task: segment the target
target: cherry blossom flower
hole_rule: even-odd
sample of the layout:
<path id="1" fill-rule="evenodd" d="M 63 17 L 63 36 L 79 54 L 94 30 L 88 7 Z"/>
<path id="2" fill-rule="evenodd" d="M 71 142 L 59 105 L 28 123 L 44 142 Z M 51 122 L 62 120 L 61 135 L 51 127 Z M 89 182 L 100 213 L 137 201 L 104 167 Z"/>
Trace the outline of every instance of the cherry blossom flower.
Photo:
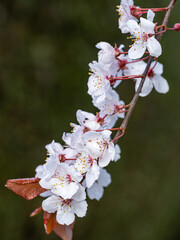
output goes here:
<path id="1" fill-rule="evenodd" d="M 42 202 L 42 206 L 43 210 L 48 212 L 49 213 L 53 213 L 57 212 L 56 214 L 56 218 L 58 223 L 64 225 L 64 224 L 69 225 L 74 222 L 75 218 L 75 214 L 79 217 L 83 217 L 86 215 L 87 207 L 87 202 L 85 201 L 86 197 L 86 195 L 84 187 L 80 186 L 77 192 L 69 199 L 64 199 L 56 195 L 53 195 L 49 197 Z"/>
<path id="2" fill-rule="evenodd" d="M 91 113 L 86 112 L 81 110 L 78 110 L 76 114 L 77 120 L 81 126 L 83 126 L 84 133 L 89 130 L 93 130 L 102 129 L 99 119 L 97 116 Z"/>
<path id="3" fill-rule="evenodd" d="M 50 171 L 51 171 L 55 170 L 56 166 L 56 163 L 58 166 L 61 162 L 65 162 L 69 164 L 69 165 L 73 162 L 65 159 L 72 159 L 76 157 L 77 151 L 75 149 L 69 148 L 64 149 L 61 144 L 56 142 L 53 139 L 52 143 L 51 143 L 47 145 L 46 146 L 48 156 L 46 160 L 46 168 Z"/>
<path id="4" fill-rule="evenodd" d="M 106 122 L 105 122 L 103 127 L 106 128 L 112 128 L 115 124 L 118 118 L 124 118 L 123 106 L 125 105 L 124 101 L 119 100 L 119 96 L 116 91 L 115 91 L 111 89 L 111 90 L 107 96 L 104 101 L 99 102 L 93 101 L 94 105 L 101 111 L 99 113 L 101 117 L 107 116 L 105 119 Z"/>
<path id="5" fill-rule="evenodd" d="M 103 130 L 105 131 L 99 132 L 90 131 L 84 134 L 85 145 L 87 150 L 94 158 L 98 158 L 99 156 L 99 165 L 100 167 L 104 167 L 108 165 L 110 161 L 112 161 L 114 158 L 115 154 L 115 150 L 113 142 L 110 141 L 110 139 L 111 131 L 107 130 Z"/>
<path id="6" fill-rule="evenodd" d="M 106 75 L 115 75 L 119 68 L 117 59 L 116 58 L 116 53 L 115 48 L 112 47 L 109 43 L 105 42 L 100 42 L 95 46 L 99 49 L 101 49 L 98 53 L 98 62 L 101 69 Z"/>
<path id="7" fill-rule="evenodd" d="M 142 90 L 140 94 L 141 97 L 145 97 L 146 96 L 152 91 L 153 87 L 154 87 L 156 91 L 160 93 L 164 93 L 164 94 L 168 92 L 169 90 L 169 86 L 167 80 L 160 75 L 163 73 L 163 66 L 161 63 L 157 62 L 157 64 L 155 61 L 151 63 L 151 67 L 145 80 Z M 135 89 L 137 92 L 138 87 L 140 83 L 140 80 L 138 79 L 136 79 Z"/>
<path id="8" fill-rule="evenodd" d="M 104 187 L 107 187 L 111 182 L 111 175 L 105 170 L 106 169 L 100 168 L 100 173 L 99 177 L 92 186 L 93 187 L 88 188 L 87 191 L 88 196 L 92 201 L 93 199 L 100 200 L 102 198 L 104 191 Z"/>
<path id="9" fill-rule="evenodd" d="M 134 1 L 132 0 L 121 0 L 121 3 L 118 9 L 118 12 L 120 16 L 118 21 L 119 23 L 119 29 L 120 29 L 122 33 L 127 33 L 129 32 L 129 28 L 127 24 L 128 20 L 133 20 L 137 21 L 137 17 L 136 19 L 131 13 L 130 6 L 133 6 L 134 5 Z"/>
<path id="10" fill-rule="evenodd" d="M 82 175 L 78 172 L 75 170 L 74 166 L 70 166 L 66 163 L 61 163 L 56 169 L 53 173 L 51 173 L 52 176 L 45 177 L 45 181 L 43 181 L 44 179 L 42 178 L 40 182 L 40 185 L 44 187 L 42 188 L 50 188 L 51 192 L 65 199 L 70 198 L 76 193 L 79 188 L 79 183 L 82 179 Z"/>
<path id="11" fill-rule="evenodd" d="M 97 159 L 94 158 L 90 156 L 90 154 L 86 152 L 82 152 L 78 158 L 77 159 L 74 165 L 75 169 L 82 174 L 85 175 L 86 186 L 88 187 L 88 188 L 92 186 L 92 185 L 98 178 L 100 173 L 100 169 L 98 165 L 97 164 Z"/>
<path id="12" fill-rule="evenodd" d="M 135 41 L 131 48 L 129 49 L 128 54 L 129 58 L 133 59 L 137 59 L 142 57 L 145 52 L 146 48 L 147 48 L 151 56 L 158 57 L 161 55 L 162 51 L 160 43 L 155 39 L 154 35 L 155 31 L 154 33 L 155 24 L 153 22 L 141 17 L 140 20 L 140 24 L 133 20 L 129 20 L 127 23 L 128 26 L 131 34 L 132 35 L 135 37 Z"/>
<path id="13" fill-rule="evenodd" d="M 67 133 L 66 135 L 64 132 L 63 136 L 63 140 L 67 143 L 66 144 L 72 148 L 74 148 L 79 151 L 80 150 L 84 148 L 84 144 L 83 135 L 85 132 L 93 130 L 102 129 L 101 124 L 103 124 L 103 119 L 102 119 L 98 116 L 93 115 L 95 114 L 90 113 L 80 110 L 79 109 L 76 113 L 77 120 L 79 123 L 79 125 L 72 123 L 70 124 L 73 129 L 71 134 Z"/>
<path id="14" fill-rule="evenodd" d="M 88 80 L 88 94 L 94 97 L 94 96 L 99 97 L 99 96 L 104 99 L 105 98 L 107 93 L 110 88 L 110 83 L 107 78 L 108 74 L 107 76 L 104 72 L 102 72 L 97 62 L 95 61 L 93 61 L 93 63 L 89 65 L 94 73 L 91 74 Z"/>

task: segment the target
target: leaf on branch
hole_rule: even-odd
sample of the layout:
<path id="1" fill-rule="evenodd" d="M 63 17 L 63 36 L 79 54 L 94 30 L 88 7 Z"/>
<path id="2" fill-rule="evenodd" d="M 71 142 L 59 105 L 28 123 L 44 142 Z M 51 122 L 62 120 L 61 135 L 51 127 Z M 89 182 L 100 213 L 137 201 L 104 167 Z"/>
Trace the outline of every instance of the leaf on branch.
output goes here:
<path id="1" fill-rule="evenodd" d="M 75 222 L 71 223 L 73 224 L 67 225 L 62 225 L 58 223 L 56 223 L 56 225 L 54 229 L 54 231 L 58 236 L 62 238 L 62 240 L 72 240 L 73 234 L 73 229 Z"/>
<path id="2" fill-rule="evenodd" d="M 30 200 L 36 197 L 40 194 L 46 191 L 47 191 L 47 189 L 43 189 L 39 184 L 40 179 L 38 178 L 27 178 L 23 179 L 9 179 L 6 184 L 5 186 L 12 191 L 18 195 L 26 199 L 26 200 Z"/>
<path id="3" fill-rule="evenodd" d="M 49 213 L 45 211 L 44 210 L 44 214 L 43 216 L 44 220 L 44 224 L 45 230 L 47 234 L 50 234 L 54 228 L 56 224 L 56 213 Z"/>
<path id="4" fill-rule="evenodd" d="M 40 207 L 36 209 L 30 214 L 30 217 L 36 216 L 38 214 L 43 210 L 42 207 Z"/>

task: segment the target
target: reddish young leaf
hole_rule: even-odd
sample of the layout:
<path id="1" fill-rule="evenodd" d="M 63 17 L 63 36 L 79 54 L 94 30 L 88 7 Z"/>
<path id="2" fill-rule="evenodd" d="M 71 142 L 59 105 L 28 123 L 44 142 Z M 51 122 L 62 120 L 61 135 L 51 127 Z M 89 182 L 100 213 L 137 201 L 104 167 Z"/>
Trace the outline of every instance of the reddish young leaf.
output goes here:
<path id="1" fill-rule="evenodd" d="M 56 225 L 54 229 L 54 232 L 63 240 L 72 240 L 73 234 L 73 229 L 75 222 L 71 223 L 73 224 L 67 225 L 62 225 L 58 223 L 56 223 Z"/>
<path id="2" fill-rule="evenodd" d="M 44 220 L 44 224 L 45 230 L 47 234 L 50 234 L 54 228 L 56 224 L 56 213 L 49 213 L 45 211 L 44 210 L 44 214 L 43 216 Z"/>
<path id="3" fill-rule="evenodd" d="M 12 191 L 18 195 L 28 200 L 32 199 L 36 197 L 40 194 L 46 191 L 47 191 L 47 189 L 43 189 L 39 184 L 40 179 L 38 178 L 26 178 L 24 179 L 9 179 L 6 184 L 5 186 Z"/>
<path id="4" fill-rule="evenodd" d="M 30 217 L 36 216 L 38 214 L 43 210 L 42 207 L 40 207 L 36 209 L 30 214 Z"/>

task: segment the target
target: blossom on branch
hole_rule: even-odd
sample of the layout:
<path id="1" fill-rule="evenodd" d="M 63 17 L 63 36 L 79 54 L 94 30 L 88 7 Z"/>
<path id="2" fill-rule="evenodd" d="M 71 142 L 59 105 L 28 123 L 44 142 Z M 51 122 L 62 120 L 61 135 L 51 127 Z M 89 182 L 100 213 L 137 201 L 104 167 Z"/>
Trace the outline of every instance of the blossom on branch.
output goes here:
<path id="1" fill-rule="evenodd" d="M 133 59 L 137 59 L 142 57 L 144 54 L 147 48 L 151 56 L 155 57 L 159 57 L 161 55 L 162 51 L 161 45 L 160 44 L 156 39 L 154 35 L 156 33 L 154 32 L 155 24 L 151 21 L 141 17 L 140 20 L 140 24 L 133 20 L 129 20 L 127 23 L 130 32 L 132 36 L 132 38 L 134 41 L 134 43 L 130 49 L 129 48 L 128 54 L 129 58 Z M 135 38 L 134 40 L 133 37 Z"/>

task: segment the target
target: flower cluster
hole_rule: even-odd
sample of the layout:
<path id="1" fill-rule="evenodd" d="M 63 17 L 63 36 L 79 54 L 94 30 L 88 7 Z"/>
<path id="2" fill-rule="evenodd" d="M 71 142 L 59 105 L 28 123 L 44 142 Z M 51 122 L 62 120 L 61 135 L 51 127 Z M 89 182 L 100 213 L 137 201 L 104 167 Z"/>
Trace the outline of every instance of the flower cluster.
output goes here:
<path id="1" fill-rule="evenodd" d="M 161 47 L 154 35 L 155 24 L 153 23 L 154 13 L 149 9 L 147 19 L 141 17 L 139 25 L 130 13 L 125 17 L 125 22 L 122 12 L 127 6 L 128 0 L 125 5 L 123 0 L 119 8 L 121 13 L 119 25 L 123 32 L 125 27 L 132 34 L 131 38 L 135 38 L 133 46 L 129 50 L 127 54 L 123 51 L 124 45 L 112 47 L 108 42 L 100 42 L 95 46 L 99 49 L 98 56 L 98 61 L 93 61 L 89 65 L 90 69 L 88 83 L 88 93 L 92 98 L 93 105 L 99 109 L 96 115 L 80 110 L 77 111 L 76 115 L 78 124 L 71 123 L 72 129 L 72 133 L 64 133 L 62 138 L 65 143 L 64 148 L 61 144 L 54 141 L 46 146 L 47 152 L 47 156 L 46 163 L 36 168 L 36 177 L 40 178 L 39 185 L 43 188 L 48 190 L 41 195 L 47 197 L 42 203 L 43 210 L 49 213 L 56 213 L 56 218 L 58 223 L 68 225 L 74 222 L 75 216 L 82 217 L 86 215 L 87 208 L 86 193 L 90 199 L 95 199 L 99 200 L 103 194 L 104 188 L 110 184 L 111 180 L 110 174 L 104 168 L 112 161 L 117 161 L 120 157 L 120 147 L 111 140 L 112 129 L 119 118 L 124 118 L 126 106 L 124 101 L 120 100 L 119 94 L 115 90 L 122 80 L 132 78 L 136 80 L 135 88 L 137 89 L 140 82 L 141 75 L 146 67 L 146 63 L 141 59 L 141 61 L 133 61 L 130 59 L 138 59 L 143 56 L 147 47 L 149 55 L 157 57 L 161 54 Z M 151 92 L 153 85 L 158 92 L 166 93 L 169 88 L 166 80 L 161 76 L 162 72 L 162 65 L 156 61 L 152 63 L 140 96 L 145 96 Z"/>
<path id="2" fill-rule="evenodd" d="M 130 106 L 124 103 L 115 89 L 117 88 L 122 81 L 133 79 L 135 83 L 135 91 L 137 91 L 147 65 L 146 61 L 151 55 L 154 59 L 149 68 L 140 95 L 143 97 L 148 95 L 154 87 L 157 92 L 162 93 L 167 93 L 169 89 L 168 83 L 161 75 L 163 72 L 163 65 L 156 60 L 162 53 L 161 45 L 155 36 L 162 32 L 162 27 L 153 22 L 155 16 L 154 12 L 166 10 L 164 9 L 157 9 L 149 10 L 134 6 L 133 0 L 122 0 L 120 6 L 118 6 L 119 18 L 119 27 L 123 33 L 130 33 L 129 39 L 133 40 L 133 44 L 127 52 L 124 51 L 125 46 L 121 44 L 119 47 L 113 46 L 106 42 L 100 42 L 95 46 L 99 49 L 97 61 L 93 61 L 89 65 L 88 94 L 91 95 L 93 104 L 99 111 L 95 114 L 79 110 L 76 114 L 78 124 L 71 123 L 72 130 L 71 133 L 64 133 L 62 137 L 64 143 L 63 147 L 60 143 L 53 141 L 46 146 L 47 152 L 47 157 L 44 164 L 37 167 L 34 183 L 38 182 L 40 189 L 38 188 L 32 197 L 39 195 L 45 198 L 42 203 L 42 209 L 51 216 L 55 216 L 55 221 L 61 225 L 71 225 L 75 220 L 75 214 L 79 217 L 85 217 L 87 210 L 86 194 L 91 199 L 100 200 L 103 195 L 104 190 L 111 182 L 111 177 L 105 168 L 111 161 L 117 161 L 120 157 L 121 149 L 116 143 L 117 138 L 112 138 L 112 131 L 119 128 L 113 128 L 119 118 L 123 119 Z M 18 190 L 14 190 L 15 179 L 6 184 L 12 190 L 30 200 L 30 198 L 27 193 L 22 192 L 17 185 Z M 140 17 L 147 12 L 147 18 Z M 179 25 L 175 25 L 174 30 L 179 29 Z M 26 184 L 32 184 L 32 181 L 27 180 Z M 169 29 L 163 27 L 163 32 Z M 21 184 L 20 179 L 17 184 Z M 39 210 L 32 214 L 35 215 Z M 144 53 L 147 56 L 143 57 Z"/>

